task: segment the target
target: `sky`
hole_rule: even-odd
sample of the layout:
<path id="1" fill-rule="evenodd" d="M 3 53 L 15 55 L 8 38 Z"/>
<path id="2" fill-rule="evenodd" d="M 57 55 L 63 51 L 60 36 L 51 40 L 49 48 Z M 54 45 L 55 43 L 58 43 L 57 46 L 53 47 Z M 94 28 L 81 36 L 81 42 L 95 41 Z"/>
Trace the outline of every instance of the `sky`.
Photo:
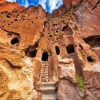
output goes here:
<path id="1" fill-rule="evenodd" d="M 20 6 L 23 6 L 27 8 L 28 7 L 33 5 L 37 7 L 39 4 L 43 6 L 42 7 L 47 11 L 45 12 L 52 13 L 53 11 L 53 10 L 57 9 L 63 4 L 62 0 L 8 0 L 6 1 L 13 2 L 18 2 Z"/>

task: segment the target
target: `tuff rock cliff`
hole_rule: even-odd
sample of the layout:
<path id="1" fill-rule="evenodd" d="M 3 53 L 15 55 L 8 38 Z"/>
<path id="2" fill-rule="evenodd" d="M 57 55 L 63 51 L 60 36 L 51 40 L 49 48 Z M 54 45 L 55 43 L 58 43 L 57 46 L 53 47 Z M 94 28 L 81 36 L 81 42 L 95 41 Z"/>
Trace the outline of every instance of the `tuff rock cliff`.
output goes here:
<path id="1" fill-rule="evenodd" d="M 16 3 L 9 3 L 4 0 L 0 0 L 0 100 L 58 100 L 100 100 L 100 41 L 100 0 L 63 0 L 64 4 L 58 9 L 54 11 L 51 15 L 45 12 L 41 6 L 35 7 L 31 7 L 27 8 L 21 7 Z"/>

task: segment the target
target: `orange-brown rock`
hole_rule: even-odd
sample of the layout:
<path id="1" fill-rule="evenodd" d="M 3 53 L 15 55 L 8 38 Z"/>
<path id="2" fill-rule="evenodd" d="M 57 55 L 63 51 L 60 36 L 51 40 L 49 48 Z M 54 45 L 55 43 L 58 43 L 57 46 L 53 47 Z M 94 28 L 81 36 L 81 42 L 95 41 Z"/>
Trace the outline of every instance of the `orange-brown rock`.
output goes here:
<path id="1" fill-rule="evenodd" d="M 1 12 L 6 11 L 12 12 L 10 11 L 14 10 L 21 10 L 26 9 L 24 7 L 20 7 L 18 3 L 12 3 L 8 2 L 5 0 L 1 0 L 0 3 L 0 12 L 3 11 Z"/>
<path id="2" fill-rule="evenodd" d="M 100 25 L 99 27 L 100 21 L 100 5 L 98 4 L 97 6 L 95 2 L 97 1 L 93 0 L 92 0 L 90 4 L 90 2 L 86 3 L 85 2 L 81 5 L 79 7 L 76 11 L 75 13 L 76 15 L 75 14 L 76 18 L 76 19 L 80 26 L 81 32 L 80 36 L 81 35 L 83 36 L 81 37 L 86 37 L 94 35 L 100 35 Z"/>
<path id="3" fill-rule="evenodd" d="M 64 0 L 64 5 L 59 9 L 54 11 L 52 15 L 46 13 L 40 5 L 37 7 L 29 7 L 28 9 L 22 8 L 16 3 L 9 3 L 2 0 L 0 3 L 0 89 L 0 100 L 14 100 L 18 99 L 27 100 L 42 100 L 46 99 L 55 100 L 57 99 L 62 100 L 84 100 L 82 99 L 90 100 L 91 98 L 94 100 L 99 100 L 100 98 L 99 93 L 100 95 L 100 84 L 99 86 L 100 81 L 99 78 L 100 70 L 99 66 L 100 66 L 100 22 L 99 12 L 100 12 L 99 2 L 94 0 Z M 81 92 L 78 86 L 76 78 L 77 75 L 82 77 L 84 82 L 84 93 Z"/>
<path id="4" fill-rule="evenodd" d="M 34 90 L 33 79 L 33 63 L 31 58 L 26 57 L 22 54 L 21 53 L 20 51 L 10 47 L 5 40 L 2 40 L 5 42 L 0 41 L 0 80 L 1 78 L 0 85 L 0 99 L 3 100 L 17 99 L 21 99 L 28 100 L 26 99 L 32 100 L 32 98 L 37 98 L 38 95 L 35 89 Z M 0 37 L 5 37 L 3 36 L 6 34 L 7 36 L 7 32 L 1 31 L 0 29 L 0 33 L 1 33 L 5 34 L 3 35 L 0 34 Z M 5 39 L 3 38 L 0 40 Z M 7 37 L 4 38 L 7 39 Z M 5 46 L 8 45 L 7 47 Z"/>
<path id="5" fill-rule="evenodd" d="M 12 31 L 14 33 L 12 34 L 17 33 L 19 35 L 18 39 L 18 41 L 20 37 L 21 39 L 20 43 L 19 48 L 22 49 L 30 45 L 35 43 L 37 40 L 38 42 L 39 37 L 40 37 L 44 26 L 43 24 L 45 20 L 45 15 L 42 15 L 41 10 L 44 10 L 42 9 L 41 8 L 39 5 L 38 10 L 34 10 L 36 9 L 33 7 L 32 7 L 24 12 L 20 13 L 22 12 L 18 11 L 16 13 L 16 11 L 11 13 L 7 12 L 2 13 L 2 15 L 0 17 L 1 17 L 1 21 L 0 26 L 2 28 L 6 31 L 8 31 L 9 34 L 8 35 L 8 37 L 10 37 L 9 35 Z M 12 38 L 14 38 L 13 36 Z M 16 36 L 15 37 L 16 39 Z M 34 38 L 34 41 L 33 40 Z"/>
<path id="6" fill-rule="evenodd" d="M 73 100 L 82 100 L 82 98 L 79 94 L 76 87 L 76 78 L 75 67 L 72 59 L 59 59 L 58 63 L 59 61 L 59 73 L 60 81 L 58 87 L 58 99 L 61 100 L 66 100 L 64 99 Z"/>
<path id="7" fill-rule="evenodd" d="M 77 89 L 74 87 L 76 87 L 75 84 L 74 84 L 71 82 L 67 80 L 62 79 L 59 83 L 58 92 L 58 99 L 61 100 L 66 100 L 64 99 L 71 100 L 82 100 L 82 99 L 78 92 L 77 93 Z"/>

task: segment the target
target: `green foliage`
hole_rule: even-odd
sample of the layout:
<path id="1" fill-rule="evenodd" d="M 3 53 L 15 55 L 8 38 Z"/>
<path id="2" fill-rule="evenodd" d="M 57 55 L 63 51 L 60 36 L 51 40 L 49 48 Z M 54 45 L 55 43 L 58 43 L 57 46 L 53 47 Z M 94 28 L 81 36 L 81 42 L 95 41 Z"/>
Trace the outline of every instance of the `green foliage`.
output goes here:
<path id="1" fill-rule="evenodd" d="M 80 91 L 83 91 L 84 89 L 84 82 L 81 76 L 77 75 L 76 79 L 77 83 L 77 85 Z"/>

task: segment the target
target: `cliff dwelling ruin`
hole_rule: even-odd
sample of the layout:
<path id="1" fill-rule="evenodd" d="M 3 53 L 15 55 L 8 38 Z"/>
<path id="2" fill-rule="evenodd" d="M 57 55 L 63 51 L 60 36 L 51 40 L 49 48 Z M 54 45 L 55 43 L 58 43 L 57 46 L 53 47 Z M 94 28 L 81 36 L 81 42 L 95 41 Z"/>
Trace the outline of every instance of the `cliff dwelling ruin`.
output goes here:
<path id="1" fill-rule="evenodd" d="M 64 4 L 60 8 L 56 10 L 51 14 L 46 13 L 44 9 L 40 5 L 37 7 L 32 6 L 28 8 L 21 7 L 16 3 L 11 3 L 4 0 L 0 0 L 0 100 L 100 100 L 100 4 L 100 0 L 63 0 Z"/>

